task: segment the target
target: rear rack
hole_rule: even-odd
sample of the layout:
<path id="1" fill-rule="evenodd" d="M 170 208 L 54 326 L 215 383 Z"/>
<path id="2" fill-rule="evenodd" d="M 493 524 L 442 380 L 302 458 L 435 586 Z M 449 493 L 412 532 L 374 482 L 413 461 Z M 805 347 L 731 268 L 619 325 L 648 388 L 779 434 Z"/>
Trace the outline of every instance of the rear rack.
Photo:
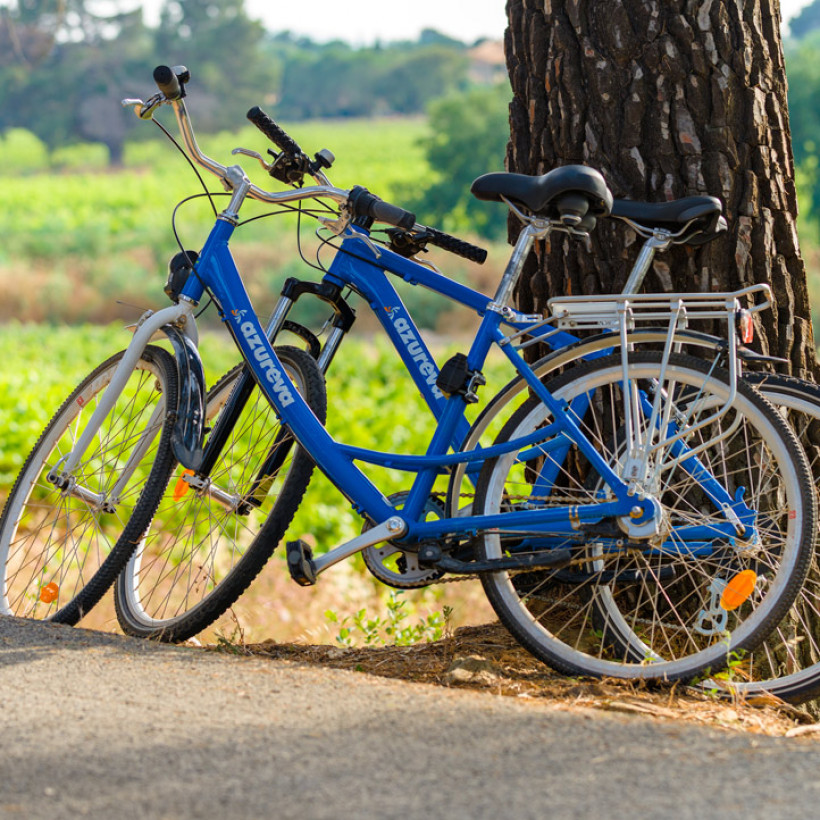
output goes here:
<path id="1" fill-rule="evenodd" d="M 611 331 L 613 352 L 620 352 L 625 413 L 624 425 L 625 443 L 622 477 L 626 480 L 635 479 L 644 489 L 658 483 L 661 473 L 684 461 L 688 461 L 717 441 L 725 439 L 735 431 L 742 420 L 739 413 L 728 425 L 718 424 L 699 444 L 692 435 L 718 422 L 735 403 L 740 367 L 738 355 L 737 318 L 743 313 L 757 313 L 771 306 L 771 290 L 767 284 L 758 284 L 734 292 L 710 293 L 637 294 L 557 297 L 547 302 L 550 316 L 507 337 L 506 343 L 521 349 L 545 340 L 561 330 Z M 684 413 L 669 399 L 664 388 L 670 354 L 682 347 L 677 333 L 688 328 L 691 322 L 701 320 L 726 320 L 726 345 L 720 350 L 729 372 L 729 391 L 725 400 L 715 401 L 716 396 L 707 389 L 708 375 L 700 393 L 688 402 Z M 657 381 L 642 394 L 630 376 L 629 359 L 636 346 L 628 338 L 629 332 L 649 326 L 660 329 L 665 335 L 661 367 Z M 746 307 L 758 293 L 763 296 L 762 302 Z M 689 440 L 682 452 L 676 442 Z M 641 424 L 648 415 L 649 424 Z"/>
<path id="2" fill-rule="evenodd" d="M 562 330 L 605 329 L 619 331 L 625 321 L 627 330 L 632 330 L 642 322 L 667 323 L 673 318 L 680 328 L 688 327 L 689 321 L 699 320 L 730 319 L 744 309 L 753 314 L 771 306 L 771 290 L 767 284 L 758 284 L 734 292 L 574 296 L 556 297 L 547 302 L 551 317 L 542 324 L 549 324 Z M 743 304 L 749 296 L 757 293 L 764 294 L 764 301 L 746 308 Z M 531 327 L 526 332 L 531 335 L 535 328 Z"/>

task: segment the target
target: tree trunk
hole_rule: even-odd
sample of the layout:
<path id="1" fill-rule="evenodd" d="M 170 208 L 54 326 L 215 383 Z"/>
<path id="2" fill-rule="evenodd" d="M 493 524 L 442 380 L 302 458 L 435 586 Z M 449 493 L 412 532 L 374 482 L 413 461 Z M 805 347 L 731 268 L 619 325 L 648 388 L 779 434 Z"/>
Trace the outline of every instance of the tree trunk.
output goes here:
<path id="1" fill-rule="evenodd" d="M 514 94 L 508 162 L 511 171 L 538 175 L 562 164 L 581 163 L 600 169 L 616 197 L 657 202 L 702 193 L 722 198 L 729 227 L 727 234 L 700 248 L 677 247 L 659 255 L 644 289 L 723 291 L 765 281 L 774 287 L 775 309 L 758 314 L 758 339 L 762 351 L 789 359 L 795 375 L 814 376 L 816 368 L 804 264 L 799 251 L 795 221 L 797 210 L 779 18 L 779 0 L 508 0 L 507 60 Z M 640 245 L 631 231 L 619 220 L 601 220 L 593 235 L 593 254 L 588 254 L 581 243 L 559 236 L 532 258 L 518 289 L 519 306 L 528 312 L 542 309 L 550 295 L 604 293 L 621 289 Z"/>

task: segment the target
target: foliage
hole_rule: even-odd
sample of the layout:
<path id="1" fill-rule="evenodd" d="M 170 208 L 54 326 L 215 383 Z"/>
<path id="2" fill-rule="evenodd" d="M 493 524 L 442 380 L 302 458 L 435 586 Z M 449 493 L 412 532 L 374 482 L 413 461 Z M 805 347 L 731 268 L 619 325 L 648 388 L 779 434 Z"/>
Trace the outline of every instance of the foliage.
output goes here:
<path id="1" fill-rule="evenodd" d="M 115 300 L 153 309 L 164 304 L 162 287 L 168 259 L 178 250 L 169 223 L 175 202 L 201 189 L 194 175 L 165 138 L 126 144 L 123 169 L 102 175 L 95 170 L 54 172 L 41 143 L 30 133 L 16 130 L 0 139 L 0 150 L 12 160 L 0 170 L 0 194 L 6 206 L 0 216 L 0 297 L 0 317 L 58 321 L 109 321 L 139 314 L 117 306 Z M 376 121 L 349 120 L 286 124 L 306 149 L 331 148 L 338 158 L 330 174 L 335 183 L 345 188 L 360 183 L 387 199 L 406 204 L 401 191 L 412 191 L 427 175 L 420 140 L 428 128 L 422 119 L 411 118 Z M 267 312 L 286 277 L 317 278 L 319 274 L 307 267 L 298 255 L 296 219 L 283 215 L 251 222 L 239 230 L 232 245 L 259 312 Z M 178 213 L 177 227 L 182 244 L 194 250 L 200 248 L 214 219 L 207 201 L 201 198 L 184 206 Z M 260 149 L 260 134 L 250 125 L 237 134 L 225 133 L 201 138 L 205 152 L 225 162 L 236 145 Z M 433 328 L 447 304 L 427 290 L 412 287 L 406 297 L 420 324 Z M 314 234 L 316 222 L 306 217 L 299 236 L 307 259 L 314 260 L 318 244 Z M 65 150 L 62 160 L 71 165 L 73 153 L 81 164 L 91 161 L 87 145 Z M 38 299 L 19 285 L 21 272 L 42 282 Z M 276 187 L 251 160 L 244 163 L 257 183 Z M 268 210 L 250 201 L 242 214 L 251 218 Z M 26 176 L 3 176 L 15 168 L 18 160 L 27 170 Z M 324 307 L 309 314 L 308 323 L 324 317 Z M 459 270 L 458 260 L 448 257 L 445 270 Z M 431 222 L 422 202 L 418 210 L 420 221 Z M 213 311 L 204 320 L 217 321 Z M 95 160 L 104 167 L 101 154 Z"/>
<path id="2" fill-rule="evenodd" d="M 325 615 L 328 622 L 338 627 L 337 641 L 340 645 L 350 647 L 362 639 L 365 645 L 386 645 L 407 646 L 423 641 L 432 642 L 442 639 L 452 610 L 446 605 L 441 613 L 433 613 L 415 623 L 405 623 L 410 615 L 406 601 L 401 596 L 402 592 L 392 590 L 386 602 L 387 617 L 374 616 L 370 617 L 364 607 L 351 616 L 340 619 L 334 610 L 326 610 Z"/>
<path id="3" fill-rule="evenodd" d="M 324 117 L 357 117 L 391 113 L 404 114 L 421 112 L 429 101 L 466 85 L 468 64 L 464 45 L 456 42 L 398 43 L 386 46 L 356 49 L 345 43 L 337 41 L 321 45 L 283 34 L 271 38 L 268 45 L 270 56 L 280 64 L 281 80 L 276 109 L 283 117 L 297 119 Z"/>
<path id="4" fill-rule="evenodd" d="M 244 0 L 165 0 L 161 10 L 160 23 L 154 34 L 153 56 L 156 62 L 187 66 L 192 72 L 190 109 L 198 130 L 209 133 L 223 129 L 229 124 L 243 122 L 246 111 L 253 105 L 262 102 L 261 95 L 276 85 L 278 68 L 264 57 L 261 46 L 265 33 L 262 23 L 250 19 L 244 10 Z M 146 86 L 150 86 L 150 74 L 145 74 Z"/>
<path id="5" fill-rule="evenodd" d="M 428 164 L 434 171 L 433 181 L 413 204 L 435 222 L 452 231 L 472 230 L 488 238 L 500 239 L 506 236 L 507 209 L 495 203 L 483 202 L 470 195 L 470 186 L 476 177 L 484 173 L 503 170 L 506 147 L 509 135 L 508 106 L 511 95 L 507 84 L 491 88 L 475 89 L 465 94 L 454 95 L 432 103 L 429 111 L 431 135 L 422 141 Z"/>
<path id="6" fill-rule="evenodd" d="M 789 113 L 792 141 L 803 214 L 816 226 L 820 221 L 820 176 L 817 171 L 820 154 L 820 113 L 816 103 L 820 91 L 820 32 L 813 32 L 797 43 L 788 43 L 786 50 L 786 60 L 789 83 L 788 93 Z"/>
<path id="7" fill-rule="evenodd" d="M 17 129 L 0 140 L 0 148 L 9 161 L 0 168 L 0 195 L 5 206 L 0 218 L 0 234 L 5 238 L 0 253 L 10 258 L 23 254 L 51 258 L 70 252 L 86 252 L 78 238 L 89 229 L 101 234 L 110 249 L 135 246 L 146 241 L 164 241 L 166 250 L 171 248 L 170 216 L 173 207 L 182 197 L 202 191 L 188 165 L 164 138 L 126 145 L 123 170 L 106 176 L 84 167 L 87 154 L 81 157 L 81 169 L 69 168 L 73 173 L 55 175 L 37 138 Z M 330 175 L 334 183 L 342 187 L 360 184 L 389 199 L 424 175 L 424 157 L 417 142 L 425 131 L 425 122 L 415 119 L 379 121 L 354 121 L 304 123 L 287 127 L 308 151 L 327 146 L 338 156 Z M 264 138 L 249 125 L 237 133 L 223 133 L 201 139 L 203 151 L 226 163 L 237 145 L 264 151 Z M 208 206 L 187 206 L 180 216 L 181 227 L 196 231 L 213 223 Z M 257 184 L 276 187 L 251 159 L 244 164 Z M 274 221 L 267 220 L 263 229 L 258 225 L 246 232 L 255 238 L 269 236 Z M 15 159 L 19 157 L 28 175 L 21 182 Z M 214 178 L 205 179 L 214 191 L 221 190 Z M 143 127 L 152 134 L 157 130 L 147 123 Z"/>
<path id="8" fill-rule="evenodd" d="M 820 0 L 814 0 L 814 2 L 810 3 L 802 8 L 798 14 L 793 17 L 788 21 L 790 33 L 794 38 L 801 39 L 820 28 Z"/>
<path id="9" fill-rule="evenodd" d="M 135 118 L 120 108 L 119 101 L 123 96 L 133 96 L 138 89 L 129 89 L 134 77 L 148 77 L 152 63 L 149 32 L 143 25 L 140 11 L 123 11 L 118 2 L 108 4 L 108 14 L 96 14 L 91 3 L 73 0 L 67 4 L 58 4 L 56 13 L 52 2 L 18 3 L 4 14 L 0 31 L 0 42 L 5 38 L 20 45 L 4 52 L 5 59 L 0 59 L 0 132 L 12 127 L 24 127 L 34 132 L 50 149 L 81 140 L 99 141 L 107 146 L 112 163 L 120 162 L 123 141 Z"/>
<path id="10" fill-rule="evenodd" d="M 820 114 L 816 103 L 818 91 L 820 91 L 820 61 L 817 56 L 820 49 L 820 32 L 816 32 L 798 43 L 789 43 L 786 52 L 787 69 L 789 81 L 789 106 L 792 143 L 796 161 L 801 164 L 807 157 L 816 155 L 820 147 Z"/>
<path id="11" fill-rule="evenodd" d="M 124 142 L 136 129 L 137 119 L 118 105 L 123 97 L 145 97 L 154 92 L 150 70 L 158 64 L 186 64 L 192 73 L 190 107 L 200 132 L 214 132 L 240 119 L 251 105 L 276 105 L 276 114 L 287 119 L 421 113 L 430 100 L 467 86 L 468 62 L 466 44 L 426 30 L 416 42 L 403 42 L 358 49 L 342 43 L 319 44 L 286 34 L 271 35 L 246 13 L 244 0 L 163 0 L 157 28 L 145 25 L 141 10 L 125 0 L 110 0 L 105 5 L 85 0 L 30 0 L 11 3 L 0 17 L 0 131 L 22 127 L 36 134 L 50 150 L 87 139 L 105 144 L 112 164 L 121 162 Z"/>
<path id="12" fill-rule="evenodd" d="M 5 433 L 0 441 L 0 504 L 38 436 L 65 397 L 94 366 L 126 346 L 131 337 L 120 325 L 65 327 L 12 323 L 0 326 L 0 360 L 6 364 L 0 370 L 0 425 Z M 425 452 L 434 428 L 432 417 L 392 347 L 377 339 L 349 339 L 342 345 L 328 374 L 328 430 L 338 439 L 363 448 L 412 453 Z M 323 475 L 316 473 L 285 539 L 305 538 L 321 553 L 360 532 L 363 521 Z M 234 346 L 226 332 L 202 334 L 201 349 L 209 386 L 238 361 Z M 400 471 L 371 467 L 366 471 L 387 494 L 409 489 L 409 477 Z M 509 367 L 492 365 L 486 371 L 490 381 L 487 391 L 504 383 L 509 376 Z M 441 362 L 454 351 L 448 348 L 435 356 Z"/>

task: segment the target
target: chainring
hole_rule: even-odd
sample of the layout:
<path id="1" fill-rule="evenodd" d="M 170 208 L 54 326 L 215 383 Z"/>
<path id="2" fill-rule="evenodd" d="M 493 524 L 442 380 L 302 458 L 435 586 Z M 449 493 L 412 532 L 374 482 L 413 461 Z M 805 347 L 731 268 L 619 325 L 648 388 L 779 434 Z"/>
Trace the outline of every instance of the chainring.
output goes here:
<path id="1" fill-rule="evenodd" d="M 409 589 L 422 588 L 434 583 L 445 574 L 442 570 L 419 566 L 417 554 L 401 549 L 389 541 L 363 549 L 361 553 L 367 568 L 382 583 L 397 589 Z M 435 497 L 431 496 L 424 505 L 424 520 L 430 517 L 441 518 L 445 516 L 444 504 Z M 395 506 L 407 499 L 408 493 L 403 491 L 390 496 L 389 499 Z M 366 531 L 372 527 L 372 522 L 366 520 L 362 532 Z"/>

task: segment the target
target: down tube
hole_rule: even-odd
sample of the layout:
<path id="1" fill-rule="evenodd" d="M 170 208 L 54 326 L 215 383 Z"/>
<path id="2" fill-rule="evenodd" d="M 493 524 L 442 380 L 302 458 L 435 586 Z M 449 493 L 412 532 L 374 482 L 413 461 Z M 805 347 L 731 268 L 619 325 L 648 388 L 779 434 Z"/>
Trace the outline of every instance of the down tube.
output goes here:
<path id="1" fill-rule="evenodd" d="M 209 254 L 204 253 L 198 269 L 203 279 L 210 287 L 223 311 L 227 325 L 243 355 L 251 367 L 263 392 L 281 417 L 325 474 L 329 476 L 358 509 L 363 510 L 376 521 L 382 521 L 394 514 L 395 510 L 383 495 L 353 463 L 339 454 L 338 446 L 313 413 L 301 395 L 294 388 L 256 316 L 227 244 L 232 228 L 225 222 L 222 230 L 217 226 L 208 243 Z"/>

